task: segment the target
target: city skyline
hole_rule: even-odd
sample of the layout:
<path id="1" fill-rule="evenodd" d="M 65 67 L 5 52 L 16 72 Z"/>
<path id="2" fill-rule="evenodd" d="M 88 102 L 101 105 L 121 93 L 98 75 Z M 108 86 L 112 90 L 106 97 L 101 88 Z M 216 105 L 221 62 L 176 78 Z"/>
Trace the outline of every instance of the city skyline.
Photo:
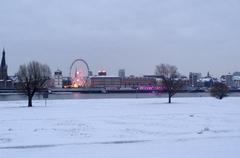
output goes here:
<path id="1" fill-rule="evenodd" d="M 217 77 L 223 74 L 232 73 L 240 70 L 240 66 L 239 62 L 240 56 L 239 50 L 240 34 L 240 20 L 238 16 L 240 12 L 240 2 L 232 0 L 228 1 L 195 1 L 185 0 L 180 2 L 176 0 L 167 1 L 143 0 L 130 2 L 117 0 L 113 1 L 78 1 L 74 0 L 70 1 L 32 1 L 28 0 L 12 2 L 4 0 L 0 8 L 0 15 L 1 19 L 0 24 L 0 48 L 5 48 L 9 75 L 13 75 L 17 72 L 19 65 L 26 63 L 32 60 L 36 60 L 49 65 L 53 71 L 60 69 L 67 76 L 71 63 L 78 58 L 82 58 L 88 62 L 91 70 L 96 74 L 98 70 L 106 69 L 109 75 L 117 75 L 119 69 L 125 69 L 127 75 L 145 75 L 154 74 L 155 66 L 161 63 L 166 63 L 177 66 L 180 73 L 187 75 L 191 72 L 201 72 L 204 76 L 208 72 Z"/>

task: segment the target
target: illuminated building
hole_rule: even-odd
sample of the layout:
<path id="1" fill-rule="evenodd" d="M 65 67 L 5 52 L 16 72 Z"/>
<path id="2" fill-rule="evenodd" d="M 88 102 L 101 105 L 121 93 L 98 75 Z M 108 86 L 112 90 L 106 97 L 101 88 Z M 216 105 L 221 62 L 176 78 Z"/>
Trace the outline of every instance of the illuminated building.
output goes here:
<path id="1" fill-rule="evenodd" d="M 72 81 L 71 77 L 63 77 L 63 88 L 71 88 L 72 86 Z"/>
<path id="2" fill-rule="evenodd" d="M 64 84 L 64 87 L 68 87 L 77 88 L 86 87 L 87 85 L 88 80 L 89 76 L 90 74 L 91 76 L 91 70 L 90 72 L 88 64 L 85 60 L 81 59 L 77 59 L 75 60 L 74 60 L 70 67 L 70 73 L 69 77 L 71 78 L 71 85 L 67 86 L 67 85 L 65 86 Z"/>
<path id="3" fill-rule="evenodd" d="M 72 87 L 75 88 L 84 87 L 86 83 L 86 78 L 84 76 L 82 71 L 77 69 L 75 71 L 75 75 L 72 82 Z"/>

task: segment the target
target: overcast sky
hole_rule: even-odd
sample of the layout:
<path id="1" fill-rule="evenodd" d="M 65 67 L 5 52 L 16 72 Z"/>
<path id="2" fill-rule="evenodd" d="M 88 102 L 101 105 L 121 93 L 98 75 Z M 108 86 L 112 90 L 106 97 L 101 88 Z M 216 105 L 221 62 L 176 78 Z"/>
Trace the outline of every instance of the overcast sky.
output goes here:
<path id="1" fill-rule="evenodd" d="M 141 75 L 146 74 L 153 74 L 157 64 L 162 63 L 166 63 L 176 65 L 181 73 L 187 75 L 190 71 L 206 73 L 210 71 L 211 74 L 218 75 L 236 71 L 240 71 L 240 0 L 0 0 L 0 47 L 4 47 L 6 51 L 6 57 L 10 75 L 14 74 L 17 70 L 20 64 L 26 63 L 32 60 L 37 60 L 43 63 L 47 63 L 53 71 L 58 68 L 62 70 L 67 77 L 71 62 L 77 58 L 81 58 L 87 61 L 91 70 L 95 73 L 101 69 L 106 69 L 110 75 L 116 75 L 119 69 L 124 68 L 127 74 Z"/>

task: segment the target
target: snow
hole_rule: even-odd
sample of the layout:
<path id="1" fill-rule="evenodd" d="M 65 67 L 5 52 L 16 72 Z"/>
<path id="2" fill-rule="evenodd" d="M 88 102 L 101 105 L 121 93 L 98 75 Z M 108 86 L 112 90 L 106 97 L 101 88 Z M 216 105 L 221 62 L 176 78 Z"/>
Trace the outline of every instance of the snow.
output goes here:
<path id="1" fill-rule="evenodd" d="M 233 81 L 240 81 L 240 76 L 233 76 Z"/>
<path id="2" fill-rule="evenodd" d="M 4 101 L 0 102 L 0 158 L 32 157 L 37 158 L 80 158 L 157 158 L 161 157 L 168 158 L 238 158 L 240 154 L 240 98 L 236 97 L 231 97 L 220 100 L 208 97 L 198 98 L 174 98 L 172 104 L 166 104 L 167 98 L 141 99 L 100 99 L 78 100 L 49 100 L 46 108 L 43 100 L 34 101 L 34 108 L 29 108 L 25 107 L 27 101 Z"/>
<path id="3" fill-rule="evenodd" d="M 209 82 L 213 79 L 209 77 L 207 77 L 199 79 L 199 82 Z"/>

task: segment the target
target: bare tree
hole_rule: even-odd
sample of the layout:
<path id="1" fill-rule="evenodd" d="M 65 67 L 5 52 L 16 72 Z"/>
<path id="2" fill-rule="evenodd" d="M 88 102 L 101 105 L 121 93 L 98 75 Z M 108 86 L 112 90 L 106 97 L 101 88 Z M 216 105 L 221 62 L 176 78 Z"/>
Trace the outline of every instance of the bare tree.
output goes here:
<path id="1" fill-rule="evenodd" d="M 229 90 L 228 86 L 222 83 L 217 82 L 217 83 L 214 84 L 210 91 L 211 95 L 211 96 L 216 97 L 216 98 L 221 100 L 222 99 L 227 96 L 227 95 L 229 91 Z"/>
<path id="2" fill-rule="evenodd" d="M 162 83 L 164 87 L 168 94 L 169 102 L 170 103 L 171 103 L 171 99 L 177 92 L 177 91 L 181 89 L 183 84 L 182 83 L 181 79 L 179 77 L 180 75 L 178 71 L 177 72 L 177 67 L 172 65 L 165 64 L 161 64 L 156 66 L 156 70 L 155 71 L 156 75 L 160 76 L 162 80 Z"/>
<path id="3" fill-rule="evenodd" d="M 50 69 L 48 65 L 42 64 L 36 61 L 31 61 L 31 62 L 26 65 L 27 64 L 20 65 L 19 69 L 16 75 L 19 81 L 18 87 L 21 91 L 22 89 L 28 97 L 28 107 L 32 107 L 32 99 L 35 93 L 42 89 L 46 85 L 46 81 L 50 79 L 51 75 L 51 73 Z"/>

